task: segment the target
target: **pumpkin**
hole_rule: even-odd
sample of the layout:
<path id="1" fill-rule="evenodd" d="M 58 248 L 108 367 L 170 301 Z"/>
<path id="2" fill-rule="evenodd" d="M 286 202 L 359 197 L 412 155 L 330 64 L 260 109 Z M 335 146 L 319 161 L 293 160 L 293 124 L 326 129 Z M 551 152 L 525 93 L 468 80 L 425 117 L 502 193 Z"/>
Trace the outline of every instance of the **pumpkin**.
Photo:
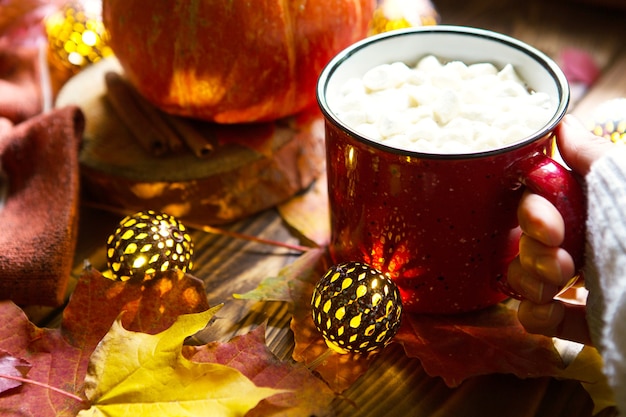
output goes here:
<path id="1" fill-rule="evenodd" d="M 366 36 L 377 0 L 223 0 L 103 0 L 103 20 L 110 37 L 109 43 L 131 84 L 148 100 L 165 112 L 226 124 L 275 120 L 298 112 L 315 103 L 315 83 L 324 65 L 340 50 Z"/>

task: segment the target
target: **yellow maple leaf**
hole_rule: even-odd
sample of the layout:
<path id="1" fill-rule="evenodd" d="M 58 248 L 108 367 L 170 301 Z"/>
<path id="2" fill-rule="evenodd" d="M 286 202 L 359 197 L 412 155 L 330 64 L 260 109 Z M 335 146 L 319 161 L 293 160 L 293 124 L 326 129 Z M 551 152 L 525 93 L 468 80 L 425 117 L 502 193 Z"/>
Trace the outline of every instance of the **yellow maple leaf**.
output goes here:
<path id="1" fill-rule="evenodd" d="M 596 414 L 607 408 L 616 406 L 613 392 L 609 385 L 606 377 L 602 371 L 603 367 L 603 360 L 596 348 L 589 346 L 584 346 L 575 357 L 575 358 L 562 373 L 561 377 L 581 381 L 581 384 L 589 394 L 594 404 L 593 414 Z"/>
<path id="2" fill-rule="evenodd" d="M 221 305 L 200 313 L 181 315 L 169 329 L 154 335 L 128 331 L 123 328 L 119 319 L 115 321 L 110 330 L 92 354 L 85 382 L 85 394 L 92 404 L 90 408 L 79 413 L 77 417 L 98 416 L 158 416 L 162 417 L 171 416 L 242 416 L 263 399 L 285 391 L 258 387 L 236 369 L 221 364 L 192 362 L 184 357 L 181 352 L 184 339 L 203 329 Z"/>

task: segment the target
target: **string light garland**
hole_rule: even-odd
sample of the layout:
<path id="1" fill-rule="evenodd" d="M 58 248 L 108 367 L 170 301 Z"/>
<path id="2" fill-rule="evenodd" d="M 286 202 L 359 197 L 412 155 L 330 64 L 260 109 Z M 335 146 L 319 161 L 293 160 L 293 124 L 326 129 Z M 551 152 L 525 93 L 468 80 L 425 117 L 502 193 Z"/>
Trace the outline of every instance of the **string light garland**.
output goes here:
<path id="1" fill-rule="evenodd" d="M 192 271 L 193 265 L 192 259 L 193 251 L 193 243 L 187 229 L 178 219 L 165 213 L 160 213 L 150 210 L 129 215 L 120 221 L 119 226 L 107 241 L 107 264 L 114 279 L 123 281 L 134 280 L 142 281 L 155 278 L 161 273 L 176 268 L 184 272 Z"/>
<path id="2" fill-rule="evenodd" d="M 366 353 L 381 349 L 389 343 L 398 331 L 401 323 L 402 305 L 400 294 L 396 285 L 388 276 L 366 264 L 355 262 L 336 264 L 329 269 L 316 285 L 311 302 L 312 316 L 316 327 L 322 334 L 330 350 L 340 353 Z"/>

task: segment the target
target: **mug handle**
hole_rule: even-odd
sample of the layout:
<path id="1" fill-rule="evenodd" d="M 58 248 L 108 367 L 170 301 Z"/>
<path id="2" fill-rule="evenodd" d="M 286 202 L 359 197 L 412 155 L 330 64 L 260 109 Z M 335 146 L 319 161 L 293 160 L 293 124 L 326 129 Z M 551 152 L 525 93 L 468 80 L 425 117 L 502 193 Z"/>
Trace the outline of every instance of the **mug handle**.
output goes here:
<path id="1" fill-rule="evenodd" d="M 543 153 L 537 153 L 514 163 L 512 174 L 515 181 L 523 185 L 533 192 L 545 198 L 556 207 L 563 218 L 565 227 L 565 236 L 561 247 L 571 255 L 575 264 L 576 271 L 580 271 L 584 263 L 585 241 L 586 200 L 582 185 L 571 171 L 567 169 L 553 159 Z M 512 290 L 504 277 L 499 282 L 499 290 L 508 296 L 518 299 L 524 298 Z"/>

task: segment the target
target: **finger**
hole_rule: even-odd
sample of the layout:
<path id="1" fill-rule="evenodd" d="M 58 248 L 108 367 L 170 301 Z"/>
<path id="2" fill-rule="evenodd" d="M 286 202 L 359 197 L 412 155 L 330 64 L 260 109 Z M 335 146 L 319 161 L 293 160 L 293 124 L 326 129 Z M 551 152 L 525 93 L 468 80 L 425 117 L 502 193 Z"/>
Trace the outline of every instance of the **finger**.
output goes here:
<path id="1" fill-rule="evenodd" d="M 545 198 L 533 193 L 526 191 L 523 195 L 518 208 L 517 214 L 519 223 L 522 230 L 525 234 L 549 246 L 558 246 L 563 242 L 565 230 L 564 221 L 562 216 L 554 206 Z"/>
<path id="2" fill-rule="evenodd" d="M 580 305 L 573 305 L 555 301 L 545 304 L 536 304 L 526 300 L 521 302 L 518 311 L 518 318 L 520 322 L 529 333 L 540 334 L 552 337 L 557 337 L 589 345 L 593 345 L 592 344 L 586 319 L 585 307 Z"/>
<path id="3" fill-rule="evenodd" d="M 571 115 L 567 115 L 559 125 L 556 130 L 557 142 L 560 153 L 566 163 L 577 173 L 584 176 L 589 172 L 590 167 L 593 162 L 614 149 L 616 145 L 609 140 L 592 134 L 578 119 Z"/>
<path id="4" fill-rule="evenodd" d="M 13 125 L 13 124 L 10 119 L 6 118 L 1 115 L 0 116 L 0 136 L 2 136 L 7 133 L 12 129 Z"/>
<path id="5" fill-rule="evenodd" d="M 555 286 L 561 287 L 567 284 L 575 274 L 575 266 L 572 256 L 565 250 L 559 247 L 555 247 L 547 246 L 540 242 L 526 235 L 522 235 L 519 244 L 519 259 L 522 268 L 536 276 L 540 279 Z"/>
<path id="6" fill-rule="evenodd" d="M 542 304 L 549 303 L 559 292 L 560 288 L 547 282 L 541 277 L 523 268 L 518 257 L 509 264 L 507 279 L 507 283 L 514 291 L 526 299 L 538 304 Z"/>

